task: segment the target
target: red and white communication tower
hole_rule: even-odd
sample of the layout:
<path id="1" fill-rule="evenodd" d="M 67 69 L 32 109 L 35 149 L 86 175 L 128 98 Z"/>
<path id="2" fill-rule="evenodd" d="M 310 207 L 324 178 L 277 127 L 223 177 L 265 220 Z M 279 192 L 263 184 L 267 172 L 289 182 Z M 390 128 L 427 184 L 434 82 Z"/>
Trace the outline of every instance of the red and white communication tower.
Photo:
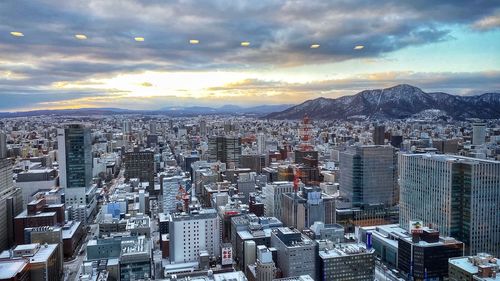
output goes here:
<path id="1" fill-rule="evenodd" d="M 309 151 L 313 150 L 313 147 L 311 143 L 312 137 L 312 125 L 310 121 L 310 119 L 306 114 L 303 119 L 302 123 L 299 128 L 299 136 L 301 143 L 300 141 L 299 150 L 302 151 Z"/>

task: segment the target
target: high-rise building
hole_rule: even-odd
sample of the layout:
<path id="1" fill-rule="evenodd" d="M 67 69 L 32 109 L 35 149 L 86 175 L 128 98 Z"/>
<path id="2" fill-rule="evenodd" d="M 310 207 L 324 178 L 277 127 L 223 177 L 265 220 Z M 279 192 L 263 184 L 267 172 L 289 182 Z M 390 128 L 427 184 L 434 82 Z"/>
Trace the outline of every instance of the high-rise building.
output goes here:
<path id="1" fill-rule="evenodd" d="M 199 126 L 199 131 L 201 136 L 206 136 L 207 134 L 206 120 L 202 119 L 201 121 L 200 119 Z"/>
<path id="2" fill-rule="evenodd" d="M 329 248 L 319 249 L 319 268 L 320 280 L 357 280 L 361 281 L 366 280 L 374 280 L 375 267 L 374 250 L 372 249 L 366 249 L 365 244 L 355 243 L 342 243 L 334 246 L 334 248 Z"/>
<path id="3" fill-rule="evenodd" d="M 13 220 L 22 210 L 22 194 L 20 189 L 14 187 L 13 178 L 12 165 L 10 159 L 0 159 L 0 225 L 4 227 L 0 227 L 0 250 L 6 249 L 14 243 L 14 233 Z"/>
<path id="4" fill-rule="evenodd" d="M 249 168 L 250 170 L 254 172 L 261 173 L 262 169 L 266 167 L 266 155 L 250 154 L 246 154 L 248 155 L 241 155 L 240 160 L 240 168 Z"/>
<path id="5" fill-rule="evenodd" d="M 62 129 L 58 129 L 58 159 L 60 170 L 59 176 L 60 184 L 65 193 L 65 202 L 69 205 L 78 206 L 87 204 L 86 191 L 92 186 L 92 149 L 90 129 L 81 124 L 71 124 Z"/>
<path id="6" fill-rule="evenodd" d="M 0 159 L 0 193 L 3 193 L 2 194 L 6 191 L 13 188 L 14 184 L 13 182 L 13 178 L 12 165 L 10 160 L 6 159 Z"/>
<path id="7" fill-rule="evenodd" d="M 394 148 L 388 145 L 386 146 L 362 145 L 364 146 L 354 146 L 350 147 L 345 151 L 340 153 L 340 195 L 355 208 L 366 204 L 385 204 L 389 206 L 395 205 L 397 196 L 396 159 Z"/>
<path id="8" fill-rule="evenodd" d="M 123 133 L 125 134 L 129 134 L 133 131 L 132 130 L 131 122 L 127 120 L 123 122 Z"/>
<path id="9" fill-rule="evenodd" d="M 154 189 L 154 152 L 149 150 L 143 151 L 133 151 L 125 153 L 125 162 L 124 160 L 125 168 L 125 173 L 124 175 L 126 179 L 137 178 L 142 182 L 148 182 L 149 186 L 147 190 L 151 193 Z"/>
<path id="10" fill-rule="evenodd" d="M 282 212 L 282 208 L 281 204 L 282 200 L 282 195 L 285 193 L 293 192 L 293 183 L 286 181 L 277 181 L 275 182 L 266 184 L 262 189 L 262 191 L 265 196 L 265 205 L 264 207 L 265 211 L 265 215 L 269 217 L 274 217 L 281 218 Z"/>
<path id="11" fill-rule="evenodd" d="M 421 228 L 418 233 L 412 233 L 412 236 L 398 238 L 398 269 L 414 279 L 411 280 L 441 280 L 448 276 L 448 261 L 450 258 L 463 256 L 463 243 L 449 237 L 440 237 L 438 231 L 430 229 L 423 229 Z"/>
<path id="12" fill-rule="evenodd" d="M 428 225 L 440 231 L 443 236 L 451 236 L 465 243 L 466 254 L 471 255 L 483 252 L 487 252 L 497 256 L 500 254 L 500 213 L 498 209 L 500 202 L 500 161 L 495 161 L 448 155 L 416 154 L 400 154 L 399 159 L 400 191 L 400 223 L 401 227 L 408 229 L 410 220 L 422 220 L 424 225 Z"/>
<path id="13" fill-rule="evenodd" d="M 335 201 L 334 197 L 322 193 L 320 187 L 303 187 L 300 193 L 285 193 L 282 197 L 282 212 L 281 219 L 285 225 L 296 228 L 301 231 L 311 226 L 316 222 L 323 222 L 327 224 L 332 224 L 336 222 L 335 207 Z"/>
<path id="14" fill-rule="evenodd" d="M 266 138 L 264 133 L 260 132 L 257 136 L 257 152 L 259 155 L 266 154 Z"/>
<path id="15" fill-rule="evenodd" d="M 263 245 L 259 245 L 257 248 L 256 273 L 256 280 L 263 281 L 271 281 L 275 278 L 276 272 L 276 267 L 274 262 L 272 258 L 272 253 L 267 247 Z"/>
<path id="16" fill-rule="evenodd" d="M 286 227 L 282 227 L 274 230 L 271 234 L 271 246 L 277 249 L 277 266 L 283 274 L 283 277 L 292 277 L 302 275 L 309 275 L 316 280 L 316 255 L 317 257 L 316 248 L 316 243 L 312 240 L 297 230 Z"/>
<path id="17" fill-rule="evenodd" d="M 237 137 L 225 136 L 219 136 L 217 137 L 210 137 L 208 151 L 209 149 L 209 160 L 212 162 L 221 161 L 219 162 L 226 163 L 229 167 L 234 166 L 238 168 L 241 154 L 241 138 Z"/>
<path id="18" fill-rule="evenodd" d="M 171 215 L 171 219 L 169 225 L 170 242 L 169 247 L 170 261 L 175 263 L 180 262 L 190 262 L 197 261 L 201 251 L 207 251 L 209 255 L 216 256 L 220 256 L 220 220 L 215 209 L 201 209 L 199 210 L 193 210 L 189 213 L 175 213 Z"/>
<path id="19" fill-rule="evenodd" d="M 244 196 L 242 199 L 242 203 L 247 204 L 248 204 L 249 197 L 250 193 L 255 192 L 256 190 L 256 173 L 241 173 L 238 178 L 237 183 L 238 193 L 242 194 Z"/>
<path id="20" fill-rule="evenodd" d="M 0 159 L 6 158 L 7 156 L 7 143 L 6 134 L 2 131 L 0 131 Z"/>
<path id="21" fill-rule="evenodd" d="M 384 145 L 385 143 L 385 126 L 383 125 L 377 125 L 374 127 L 373 138 L 373 143 L 376 145 Z"/>
<path id="22" fill-rule="evenodd" d="M 255 245 L 261 245 L 270 246 L 271 242 L 271 230 L 276 228 L 283 227 L 282 222 L 273 217 L 258 217 L 254 214 L 249 214 L 237 216 L 231 218 L 231 244 L 233 245 L 235 260 L 238 266 L 244 267 L 245 248 L 243 246 L 246 242 L 251 241 L 255 242 Z"/>
<path id="23" fill-rule="evenodd" d="M 149 123 L 149 134 L 152 135 L 156 135 L 157 133 L 157 125 L 156 121 L 152 120 Z"/>
<path id="24" fill-rule="evenodd" d="M 486 133 L 486 124 L 484 123 L 474 123 L 473 126 L 473 136 L 472 144 L 475 145 L 481 145 L 485 143 Z"/>

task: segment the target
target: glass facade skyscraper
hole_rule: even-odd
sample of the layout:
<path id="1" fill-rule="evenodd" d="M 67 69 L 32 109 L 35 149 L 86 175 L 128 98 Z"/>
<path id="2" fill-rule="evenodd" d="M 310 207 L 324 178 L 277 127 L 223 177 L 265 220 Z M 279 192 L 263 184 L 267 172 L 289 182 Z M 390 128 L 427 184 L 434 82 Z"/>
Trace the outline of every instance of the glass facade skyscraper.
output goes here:
<path id="1" fill-rule="evenodd" d="M 346 151 L 340 153 L 340 191 L 342 196 L 354 207 L 358 207 L 364 204 L 384 204 L 392 206 L 396 203 L 397 182 L 396 181 L 396 162 L 394 150 L 392 146 L 365 145 L 349 147 Z"/>
<path id="2" fill-rule="evenodd" d="M 400 191 L 400 223 L 401 227 L 408 229 L 410 220 L 422 220 L 425 224 L 437 229 L 445 236 L 451 236 L 465 243 L 466 254 L 476 254 L 480 252 L 488 252 L 498 256 L 500 252 L 500 161 L 485 160 L 451 155 L 417 154 L 400 154 L 399 159 Z"/>
<path id="3" fill-rule="evenodd" d="M 58 159 L 60 170 L 60 186 L 64 189 L 65 201 L 69 206 L 73 206 L 75 214 L 79 212 L 76 208 L 86 208 L 84 212 L 87 216 L 92 213 L 95 207 L 94 195 L 91 191 L 92 185 L 92 149 L 90 129 L 81 124 L 70 124 L 58 130 Z M 85 221 L 81 217 L 79 221 Z"/>

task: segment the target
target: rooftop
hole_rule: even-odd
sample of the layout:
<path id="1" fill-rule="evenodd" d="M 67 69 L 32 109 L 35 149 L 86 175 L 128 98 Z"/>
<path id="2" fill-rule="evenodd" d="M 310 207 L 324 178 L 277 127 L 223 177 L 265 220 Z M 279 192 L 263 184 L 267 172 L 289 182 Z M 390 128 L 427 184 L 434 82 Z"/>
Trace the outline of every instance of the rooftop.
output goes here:
<path id="1" fill-rule="evenodd" d="M 470 274 L 477 274 L 479 266 L 491 266 L 500 268 L 500 259 L 495 258 L 488 254 L 484 253 L 480 253 L 475 256 L 471 256 L 459 257 L 449 259 L 449 263 L 453 265 L 462 269 Z M 493 280 L 500 280 L 500 275 L 498 275 L 497 279 L 490 279 Z M 488 278 L 484 280 L 489 280 Z"/>
<path id="2" fill-rule="evenodd" d="M 444 154 L 436 154 L 426 153 L 424 154 L 400 154 L 403 156 L 407 156 L 423 158 L 431 159 L 439 161 L 454 162 L 462 162 L 474 164 L 485 163 L 496 164 L 500 164 L 500 161 L 491 160 L 485 159 L 474 158 L 470 157 L 454 155 Z"/>
<path id="3" fill-rule="evenodd" d="M 17 273 L 21 272 L 26 265 L 27 265 L 27 261 L 23 259 L 19 259 L 15 260 L 6 260 L 0 261 L 0 279 L 3 280 L 13 278 Z"/>
<path id="4" fill-rule="evenodd" d="M 361 255 L 373 253 L 374 251 L 373 249 L 369 250 L 367 250 L 365 245 L 362 243 L 340 243 L 342 244 L 338 244 L 332 249 L 327 249 L 319 251 L 319 256 L 324 259 L 333 258 L 343 257 L 348 256 Z"/>
<path id="5" fill-rule="evenodd" d="M 70 239 L 75 233 L 79 227 L 81 223 L 81 222 L 74 221 L 70 221 L 64 225 L 63 228 L 63 239 Z"/>

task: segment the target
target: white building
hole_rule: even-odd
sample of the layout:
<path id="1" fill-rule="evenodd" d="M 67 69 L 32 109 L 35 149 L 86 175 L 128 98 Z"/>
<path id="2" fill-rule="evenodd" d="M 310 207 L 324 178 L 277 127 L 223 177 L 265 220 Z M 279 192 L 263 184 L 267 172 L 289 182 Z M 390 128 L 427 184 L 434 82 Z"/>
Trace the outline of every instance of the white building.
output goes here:
<path id="1" fill-rule="evenodd" d="M 282 193 L 288 193 L 293 192 L 293 183 L 286 181 L 277 181 L 279 182 L 267 183 L 263 188 L 263 193 L 265 197 L 264 204 L 265 215 L 269 217 L 274 217 L 281 218 L 281 211 Z"/>
<path id="2" fill-rule="evenodd" d="M 410 220 L 422 220 L 424 225 L 437 229 L 445 236 L 451 236 L 465 243 L 465 254 L 476 254 L 482 252 L 487 252 L 500 256 L 500 161 L 495 161 L 448 155 L 418 154 L 400 154 L 399 159 L 400 193 L 400 226 L 408 230 Z"/>
<path id="3" fill-rule="evenodd" d="M 207 251 L 212 256 L 220 256 L 220 223 L 219 218 L 215 209 L 201 209 L 191 211 L 191 213 L 175 213 L 171 215 L 169 226 L 170 242 L 169 247 L 170 257 L 170 261 L 174 263 L 193 262 L 198 260 L 200 251 Z"/>

